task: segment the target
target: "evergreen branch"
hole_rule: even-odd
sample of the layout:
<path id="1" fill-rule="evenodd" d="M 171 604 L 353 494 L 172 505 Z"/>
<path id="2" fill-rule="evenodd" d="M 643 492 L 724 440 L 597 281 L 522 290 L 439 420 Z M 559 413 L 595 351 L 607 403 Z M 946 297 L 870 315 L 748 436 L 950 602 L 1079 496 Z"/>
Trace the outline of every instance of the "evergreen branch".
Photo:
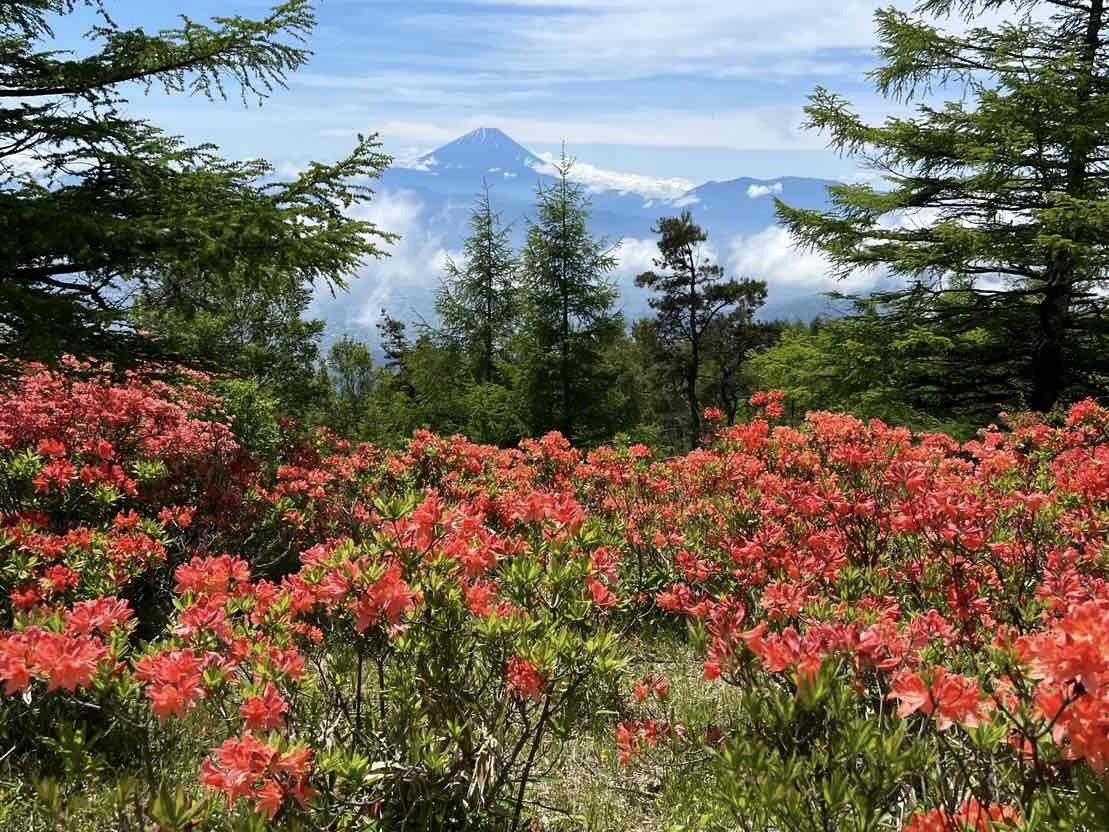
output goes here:
<path id="1" fill-rule="evenodd" d="M 184 92 L 186 74 L 197 75 L 189 86 L 192 92 L 211 97 L 214 90 L 223 98 L 222 77 L 231 74 L 243 89 L 263 97 L 277 85 L 284 85 L 284 75 L 306 63 L 308 52 L 304 48 L 274 40 L 282 34 L 302 43 L 315 22 L 308 0 L 286 0 L 260 22 L 238 17 L 213 19 L 218 28 L 208 28 L 183 17 L 183 27 L 148 36 L 139 29 L 124 32 L 101 25 L 90 34 L 105 41 L 100 53 L 77 61 L 59 61 L 52 52 L 33 54 L 10 54 L 6 61 L 10 69 L 0 72 L 0 98 L 29 98 L 47 96 L 103 97 L 103 90 L 128 82 L 161 83 L 169 92 Z"/>

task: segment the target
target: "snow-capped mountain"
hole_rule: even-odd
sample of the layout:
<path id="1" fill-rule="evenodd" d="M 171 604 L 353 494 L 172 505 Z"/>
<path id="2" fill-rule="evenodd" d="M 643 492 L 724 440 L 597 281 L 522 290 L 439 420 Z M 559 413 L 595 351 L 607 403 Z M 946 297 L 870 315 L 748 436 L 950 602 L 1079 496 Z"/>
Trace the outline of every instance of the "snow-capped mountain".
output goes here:
<path id="1" fill-rule="evenodd" d="M 501 130 L 493 128 L 479 128 L 416 160 L 416 167 L 439 172 L 454 170 L 465 171 L 484 170 L 490 174 L 517 173 L 543 166 L 543 160 L 513 140 Z"/>
<path id="2" fill-rule="evenodd" d="M 775 223 L 773 196 L 800 207 L 824 207 L 826 187 L 831 183 L 823 180 L 796 178 L 761 180 L 746 178 L 709 182 L 683 191 L 672 187 L 681 180 L 665 180 L 668 187 L 658 188 L 656 179 L 603 172 L 582 163 L 575 165 L 575 176 L 590 188 L 595 231 L 611 239 L 651 237 L 650 227 L 661 217 L 688 210 L 719 245 L 737 235 L 762 230 Z M 382 184 L 445 198 L 460 195 L 471 201 L 484 182 L 489 184 L 495 205 L 508 217 L 521 219 L 529 215 L 537 185 L 553 182 L 554 170 L 550 160 L 533 153 L 496 128 L 480 128 L 385 174 Z M 658 190 L 671 192 L 660 198 Z"/>
<path id="3" fill-rule="evenodd" d="M 551 159 L 535 154 L 497 128 L 479 128 L 435 150 L 392 166 L 375 186 L 377 192 L 372 217 L 383 229 L 403 234 L 391 259 L 368 265 L 364 278 L 353 285 L 353 296 L 320 303 L 319 313 L 346 329 L 372 322 L 383 305 L 398 318 L 433 320 L 433 293 L 445 253 L 458 253 L 466 236 L 470 210 L 483 183 L 488 185 L 494 207 L 511 226 L 518 243 L 522 241 L 533 209 L 536 187 L 555 182 Z M 829 181 L 791 177 L 769 180 L 743 178 L 693 185 L 680 179 L 660 179 L 606 171 L 579 162 L 574 176 L 587 186 L 592 202 L 591 229 L 615 245 L 623 266 L 619 277 L 623 310 L 630 320 L 649 313 L 644 292 L 634 286 L 634 274 L 651 267 L 655 237 L 651 229 L 659 218 L 688 210 L 708 234 L 714 256 L 737 276 L 766 279 L 771 291 L 762 317 L 809 318 L 831 310 L 828 302 L 801 273 L 813 263 L 789 257 L 774 211 L 774 196 L 802 209 L 826 207 Z M 775 255 L 765 257 L 746 250 L 747 244 L 774 245 Z"/>

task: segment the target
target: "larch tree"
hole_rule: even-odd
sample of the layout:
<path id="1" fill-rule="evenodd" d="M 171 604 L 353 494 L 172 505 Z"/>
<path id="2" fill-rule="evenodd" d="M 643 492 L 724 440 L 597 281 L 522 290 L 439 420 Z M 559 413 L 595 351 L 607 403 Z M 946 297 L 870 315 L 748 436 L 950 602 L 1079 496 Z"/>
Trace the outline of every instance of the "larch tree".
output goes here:
<path id="1" fill-rule="evenodd" d="M 306 286 L 339 289 L 388 236 L 368 222 L 348 217 L 348 209 L 372 196 L 365 183 L 389 164 L 374 138 L 361 138 L 348 156 L 333 164 L 310 163 L 299 175 L 282 179 L 267 161 L 226 161 L 212 145 L 193 146 L 126 112 L 126 92 L 135 85 L 174 94 L 221 98 L 236 89 L 245 101 L 265 98 L 309 58 L 305 42 L 316 21 L 309 0 L 285 0 L 258 20 L 226 15 L 204 25 L 182 16 L 180 27 L 154 33 L 120 27 L 109 14 L 107 0 L 14 0 L 0 4 L 0 232 L 6 242 L 0 249 L 0 341 L 6 354 L 51 358 L 63 350 L 119 358 L 178 355 L 181 340 L 145 333 L 131 315 L 138 304 L 146 321 L 162 307 L 177 310 L 219 308 L 229 295 L 294 297 Z M 84 9 L 95 15 L 83 54 L 58 50 L 54 30 L 58 20 Z"/>
<path id="2" fill-rule="evenodd" d="M 532 349 L 532 407 L 540 426 L 557 428 L 570 437 L 601 431 L 600 422 L 605 399 L 604 352 L 623 331 L 623 323 L 614 306 L 618 293 L 608 277 L 617 264 L 606 241 L 593 237 L 588 226 L 591 205 L 583 186 L 570 178 L 574 162 L 564 154 L 556 164 L 557 180 L 549 186 L 540 185 L 537 192 L 536 220 L 530 225 L 522 259 L 526 299 L 525 332 Z"/>
<path id="3" fill-rule="evenodd" d="M 445 273 L 436 295 L 436 309 L 444 333 L 463 347 L 472 361 L 474 376 L 479 384 L 494 382 L 497 365 L 503 360 L 506 344 L 514 329 L 519 305 L 519 263 L 510 238 L 512 228 L 503 224 L 499 212 L 493 211 L 487 184 L 479 196 L 470 218 L 470 233 L 463 246 L 464 257 L 461 265 L 448 257 Z"/>
<path id="4" fill-rule="evenodd" d="M 826 212 L 792 209 L 778 202 L 780 216 L 801 244 L 824 251 L 840 276 L 865 267 L 883 267 L 901 280 L 900 288 L 879 293 L 871 299 L 886 325 L 918 342 L 929 339 L 935 347 L 923 387 L 942 386 L 947 407 L 990 414 L 1000 405 L 1025 405 L 1047 412 L 1061 399 L 1105 391 L 1107 379 L 1105 313 L 1109 278 L 1109 37 L 1104 0 L 922 0 L 912 14 L 886 8 L 876 14 L 882 64 L 870 74 L 880 94 L 910 106 L 910 114 L 869 125 L 839 96 L 818 87 L 807 108 L 810 125 L 827 134 L 833 147 L 857 158 L 884 177 L 887 185 L 843 184 L 831 188 L 832 207 Z"/>

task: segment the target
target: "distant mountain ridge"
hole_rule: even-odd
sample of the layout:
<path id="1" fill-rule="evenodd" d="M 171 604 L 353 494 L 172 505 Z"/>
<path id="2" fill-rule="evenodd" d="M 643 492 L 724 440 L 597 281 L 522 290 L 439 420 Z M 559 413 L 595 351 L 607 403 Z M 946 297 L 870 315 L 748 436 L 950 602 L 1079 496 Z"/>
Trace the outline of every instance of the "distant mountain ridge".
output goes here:
<path id="1" fill-rule="evenodd" d="M 688 208 L 712 238 L 759 231 L 776 222 L 772 197 L 777 196 L 793 206 L 818 208 L 827 206 L 826 189 L 833 181 L 794 177 L 758 179 L 744 177 L 723 181 L 709 181 L 667 199 L 638 192 L 633 185 L 615 187 L 583 179 L 590 189 L 596 222 L 604 235 L 617 239 L 626 237 L 643 238 L 651 236 L 650 227 L 661 217 Z M 540 157 L 497 128 L 479 128 L 439 148 L 421 156 L 407 166 L 390 168 L 382 183 L 448 196 L 477 193 L 484 180 L 492 187 L 495 202 L 508 214 L 511 207 L 531 207 L 536 185 L 553 181 L 554 171 L 549 161 Z"/>
<path id="2" fill-rule="evenodd" d="M 680 179 L 662 180 L 608 172 L 580 164 L 592 203 L 591 230 L 613 243 L 633 241 L 643 269 L 650 267 L 647 243 L 656 239 L 651 229 L 659 219 L 688 209 L 709 236 L 709 242 L 725 265 L 734 244 L 775 226 L 774 196 L 795 207 L 817 209 L 828 207 L 826 188 L 835 182 L 794 176 L 771 179 L 740 178 L 707 182 L 682 191 Z M 467 233 L 470 209 L 483 184 L 488 184 L 494 207 L 513 228 L 514 239 L 521 244 L 533 210 L 536 187 L 555 182 L 552 164 L 496 128 L 479 128 L 415 159 L 389 168 L 375 188 L 419 202 L 421 220 L 433 229 L 444 250 L 458 252 Z M 775 278 L 770 272 L 736 275 L 768 280 L 769 300 L 761 316 L 807 320 L 834 310 L 820 293 Z M 439 275 L 429 275 L 391 289 L 388 276 L 373 277 L 380 282 L 370 297 L 387 296 L 393 304 L 390 313 L 406 319 L 434 319 L 433 292 Z M 625 268 L 620 280 L 621 306 L 630 320 L 650 313 L 645 292 L 637 287 Z M 335 317 L 350 316 L 349 300 L 336 300 Z M 653 184 L 662 181 L 671 195 L 660 199 Z M 325 317 L 333 317 L 326 303 L 320 308 Z M 650 183 L 653 187 L 636 189 L 640 183 Z"/>

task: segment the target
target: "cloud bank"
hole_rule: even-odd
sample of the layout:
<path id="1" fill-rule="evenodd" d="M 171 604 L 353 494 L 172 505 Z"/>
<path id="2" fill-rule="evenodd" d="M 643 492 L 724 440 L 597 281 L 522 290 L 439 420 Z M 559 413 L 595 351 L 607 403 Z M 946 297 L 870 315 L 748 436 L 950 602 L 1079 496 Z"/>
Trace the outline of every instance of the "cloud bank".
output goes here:
<path id="1" fill-rule="evenodd" d="M 695 182 L 679 177 L 663 178 L 615 171 L 576 161 L 572 170 L 571 179 L 585 185 L 591 191 L 596 192 L 610 190 L 626 193 L 634 193 L 649 199 L 658 199 L 667 200 L 679 197 L 695 187 Z M 539 157 L 544 160 L 544 164 L 533 166 L 537 172 L 551 176 L 558 176 L 554 163 L 556 158 L 553 153 L 539 153 Z"/>
<path id="2" fill-rule="evenodd" d="M 382 309 L 403 320 L 429 316 L 434 289 L 438 284 L 448 256 L 457 258 L 459 254 L 448 249 L 443 233 L 438 230 L 452 220 L 453 205 L 433 215 L 428 213 L 424 204 L 415 194 L 405 191 L 379 190 L 371 203 L 352 213 L 358 218 L 371 221 L 380 229 L 400 235 L 400 239 L 385 248 L 389 256 L 366 262 L 344 292 L 335 296 L 317 295 L 309 314 L 323 318 L 333 325 L 328 329 L 336 333 L 358 331 L 364 337 L 370 334 L 381 318 Z"/>

